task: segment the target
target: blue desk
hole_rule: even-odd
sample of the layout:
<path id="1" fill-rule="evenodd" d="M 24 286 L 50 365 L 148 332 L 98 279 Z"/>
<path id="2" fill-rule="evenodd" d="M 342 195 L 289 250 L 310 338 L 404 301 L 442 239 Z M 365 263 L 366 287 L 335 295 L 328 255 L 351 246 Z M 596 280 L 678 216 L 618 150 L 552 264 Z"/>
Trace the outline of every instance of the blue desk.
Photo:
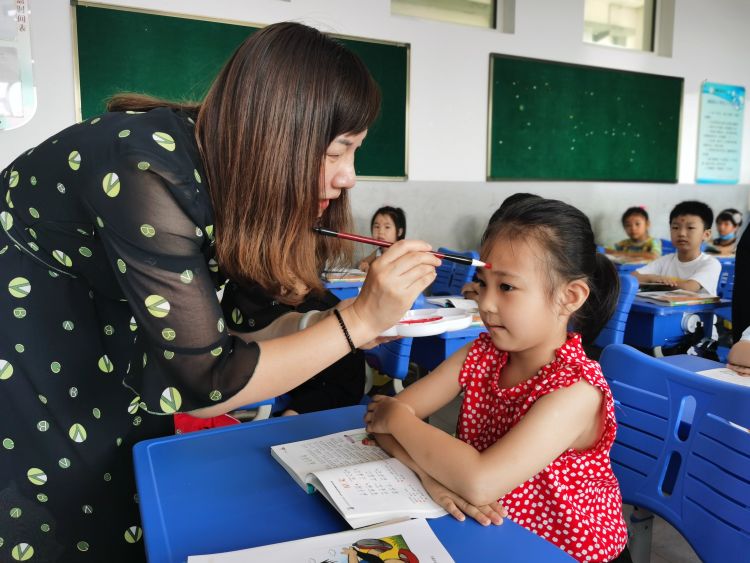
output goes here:
<path id="1" fill-rule="evenodd" d="M 624 343 L 632 346 L 644 348 L 671 347 L 680 343 L 685 335 L 682 325 L 682 319 L 685 314 L 698 314 L 705 327 L 710 337 L 715 309 L 728 305 L 726 301 L 710 304 L 703 304 L 679 306 L 664 306 L 640 300 L 636 297 L 629 312 L 624 339 Z"/>
<path id="2" fill-rule="evenodd" d="M 356 406 L 297 416 L 278 418 L 178 436 L 172 436 L 144 441 L 134 446 L 134 465 L 147 553 L 151 563 L 181 563 L 190 555 L 234 550 L 346 530 L 348 525 L 320 494 L 307 495 L 270 455 L 270 446 L 305 439 L 363 426 L 364 407 Z M 502 526 L 485 528 L 468 519 L 463 523 L 446 516 L 428 521 L 443 544 L 457 562 L 497 561 L 532 562 L 574 561 L 569 556 L 550 543 L 508 520 Z"/>
<path id="3" fill-rule="evenodd" d="M 341 281 L 331 282 L 329 281 L 324 283 L 325 288 L 335 295 L 340 301 L 348 298 L 356 297 L 363 285 L 363 281 Z"/>
<path id="4" fill-rule="evenodd" d="M 411 360 L 424 369 L 431 371 L 451 355 L 466 344 L 474 341 L 482 332 L 486 332 L 484 326 L 475 327 L 475 325 L 462 330 L 448 332 L 434 336 L 415 338 L 412 345 L 411 356 Z"/>

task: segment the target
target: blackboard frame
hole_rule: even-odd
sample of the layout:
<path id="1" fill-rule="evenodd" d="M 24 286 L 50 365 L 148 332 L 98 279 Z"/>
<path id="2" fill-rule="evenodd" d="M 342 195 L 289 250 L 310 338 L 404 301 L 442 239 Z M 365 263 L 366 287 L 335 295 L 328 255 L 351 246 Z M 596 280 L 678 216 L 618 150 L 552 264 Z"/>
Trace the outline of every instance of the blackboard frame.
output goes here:
<path id="1" fill-rule="evenodd" d="M 408 140 L 410 61 L 411 49 L 410 44 L 335 34 L 330 34 L 359 54 L 379 84 L 383 95 L 381 114 L 369 131 L 368 138 L 358 152 L 357 175 L 360 180 L 377 180 L 400 181 L 408 179 Z M 94 75 L 85 61 L 89 53 L 99 54 L 103 48 L 101 43 L 89 39 L 94 33 L 82 31 L 79 15 L 81 9 L 88 10 L 86 14 L 96 13 L 101 15 L 106 10 L 109 15 L 117 12 L 146 18 L 153 17 L 156 23 L 161 17 L 194 22 L 189 25 L 227 25 L 233 28 L 248 28 L 248 34 L 266 25 L 243 21 L 206 17 L 163 11 L 110 5 L 72 0 L 71 5 L 73 29 L 75 94 L 77 119 L 81 120 L 103 111 L 103 96 L 96 95 L 97 110 L 92 112 L 90 100 Z M 197 99 L 196 91 L 201 88 L 192 87 L 181 96 L 165 96 L 147 85 L 137 84 L 129 87 L 113 86 L 108 95 L 125 90 L 145 92 L 174 99 Z M 148 37 L 140 36 L 131 40 L 141 49 L 145 48 L 137 40 L 148 41 Z M 379 60 L 384 58 L 389 64 L 380 64 Z M 117 49 L 110 44 L 107 49 Z"/>
<path id="2" fill-rule="evenodd" d="M 488 181 L 584 181 L 676 183 L 678 179 L 680 128 L 682 117 L 684 78 L 492 53 L 489 57 L 489 78 L 486 176 Z M 540 123 L 542 133 L 534 133 L 531 126 L 542 114 L 529 113 L 534 119 L 524 117 L 507 118 L 508 111 L 524 111 L 524 104 L 518 103 L 511 110 L 506 90 L 499 96 L 499 86 L 520 88 L 516 72 L 534 73 L 543 81 L 534 88 L 544 85 L 545 70 L 568 81 L 571 77 L 584 77 L 583 83 L 622 85 L 631 83 L 636 92 L 658 93 L 650 98 L 638 98 L 640 117 L 621 124 L 623 129 L 614 136 L 633 143 L 621 157 L 618 151 L 611 150 L 602 155 L 611 142 L 600 135 L 593 143 L 595 131 L 591 125 L 591 145 L 599 154 L 581 151 L 589 140 L 572 148 L 572 144 L 553 146 L 554 133 L 560 133 L 559 120 L 569 113 L 572 118 L 586 118 L 580 95 L 567 85 L 566 100 L 555 99 L 554 111 L 563 112 L 561 116 L 549 116 Z M 616 115 L 623 110 L 614 106 L 619 97 L 609 99 L 600 96 L 597 125 L 605 129 L 610 126 L 606 121 L 607 109 Z M 596 174 L 581 173 L 570 160 L 598 157 Z M 644 128 L 643 140 L 635 140 L 635 132 L 630 138 L 631 121 L 638 121 Z M 656 126 L 651 128 L 646 117 L 664 108 L 664 117 L 655 119 Z M 533 151 L 534 145 L 529 140 L 538 141 L 544 152 L 522 154 L 521 147 Z M 570 102 L 571 96 L 582 116 L 576 115 L 565 102 Z M 594 89 L 582 92 L 594 98 Z M 633 165 L 639 156 L 644 160 Z M 562 132 L 570 137 L 570 130 Z M 506 127 L 500 135 L 501 125 Z M 520 96 L 514 93 L 513 101 Z"/>

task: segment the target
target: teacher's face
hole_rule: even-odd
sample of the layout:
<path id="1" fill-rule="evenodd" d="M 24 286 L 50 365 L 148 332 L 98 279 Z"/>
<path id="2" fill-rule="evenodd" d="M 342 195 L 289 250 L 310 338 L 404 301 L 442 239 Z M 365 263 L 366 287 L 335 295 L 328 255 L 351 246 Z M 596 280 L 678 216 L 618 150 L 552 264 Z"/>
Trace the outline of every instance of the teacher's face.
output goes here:
<path id="1" fill-rule="evenodd" d="M 338 198 L 343 190 L 354 187 L 356 179 L 354 164 L 356 150 L 360 147 L 367 133 L 366 131 L 356 134 L 339 134 L 327 148 L 324 160 L 324 183 L 322 187 L 319 202 L 318 217 L 322 216 L 332 200 Z"/>

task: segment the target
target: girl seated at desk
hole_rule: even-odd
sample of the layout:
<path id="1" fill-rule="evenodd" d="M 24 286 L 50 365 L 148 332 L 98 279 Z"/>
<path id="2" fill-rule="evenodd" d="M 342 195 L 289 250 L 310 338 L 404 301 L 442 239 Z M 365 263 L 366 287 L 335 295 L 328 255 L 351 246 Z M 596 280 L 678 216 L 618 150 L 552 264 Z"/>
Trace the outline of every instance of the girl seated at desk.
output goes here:
<path id="1" fill-rule="evenodd" d="M 488 331 L 394 398 L 377 396 L 368 408 L 366 425 L 385 449 L 416 471 L 433 498 L 460 521 L 466 513 L 484 525 L 500 522 L 505 510 L 511 519 L 563 549 L 579 561 L 630 561 L 620 490 L 608 458 L 616 433 L 613 397 L 598 363 L 587 358 L 581 344 L 592 341 L 614 310 L 619 292 L 618 276 L 612 263 L 596 250 L 589 219 L 577 209 L 560 201 L 541 199 L 524 200 L 508 206 L 482 239 L 481 258 L 492 264 L 492 270 L 479 271 L 479 311 Z M 464 391 L 456 438 L 422 421 Z M 569 322 L 580 332 L 567 332 Z"/>
<path id="2" fill-rule="evenodd" d="M 405 238 L 406 230 L 406 223 L 405 214 L 402 209 L 389 206 L 385 206 L 378 209 L 373 215 L 371 221 L 371 230 L 372 238 L 383 241 L 394 243 Z M 383 248 L 379 247 L 360 262 L 357 269 L 367 272 L 371 263 L 383 253 Z"/>

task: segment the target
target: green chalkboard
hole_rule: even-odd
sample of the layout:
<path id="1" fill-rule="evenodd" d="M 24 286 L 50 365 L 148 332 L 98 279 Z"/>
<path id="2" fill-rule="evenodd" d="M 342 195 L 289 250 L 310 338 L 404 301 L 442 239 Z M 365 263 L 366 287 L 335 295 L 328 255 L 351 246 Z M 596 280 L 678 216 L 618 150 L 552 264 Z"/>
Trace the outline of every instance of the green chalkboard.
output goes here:
<path id="1" fill-rule="evenodd" d="M 197 101 L 202 99 L 220 68 L 239 44 L 258 27 L 161 14 L 78 3 L 75 8 L 78 72 L 82 119 L 104 112 L 106 99 L 115 93 L 127 91 L 145 93 L 173 100 Z M 380 87 L 383 99 L 380 116 L 370 129 L 367 139 L 357 155 L 357 174 L 361 176 L 398 178 L 406 177 L 406 142 L 409 45 L 340 38 L 342 42 L 361 57 Z"/>
<path id="2" fill-rule="evenodd" d="M 492 180 L 563 180 L 669 182 L 677 182 L 678 148 L 683 82 L 681 78 L 506 56 L 492 54 L 490 58 L 490 100 L 488 154 L 488 178 Z"/>

